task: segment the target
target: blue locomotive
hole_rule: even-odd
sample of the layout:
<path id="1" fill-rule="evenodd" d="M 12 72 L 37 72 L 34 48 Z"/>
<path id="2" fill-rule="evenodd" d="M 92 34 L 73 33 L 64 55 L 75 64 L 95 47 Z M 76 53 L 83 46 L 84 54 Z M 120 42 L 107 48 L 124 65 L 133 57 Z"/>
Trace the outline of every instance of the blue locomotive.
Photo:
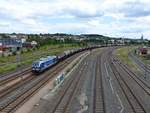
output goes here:
<path id="1" fill-rule="evenodd" d="M 57 63 L 58 60 L 56 56 L 47 56 L 46 58 L 42 58 L 39 60 L 33 62 L 32 65 L 32 71 L 35 72 L 39 72 L 37 73 L 42 72 L 53 65 Z"/>

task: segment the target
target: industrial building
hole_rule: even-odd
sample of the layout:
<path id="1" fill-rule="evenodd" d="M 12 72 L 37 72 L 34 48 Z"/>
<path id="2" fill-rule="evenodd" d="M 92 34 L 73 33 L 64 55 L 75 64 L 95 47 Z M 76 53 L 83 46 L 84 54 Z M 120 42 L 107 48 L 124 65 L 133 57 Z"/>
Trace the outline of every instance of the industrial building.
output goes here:
<path id="1" fill-rule="evenodd" d="M 19 39 L 5 38 L 0 38 L 0 52 L 1 54 L 6 53 L 7 53 L 19 50 L 22 46 L 21 40 Z"/>

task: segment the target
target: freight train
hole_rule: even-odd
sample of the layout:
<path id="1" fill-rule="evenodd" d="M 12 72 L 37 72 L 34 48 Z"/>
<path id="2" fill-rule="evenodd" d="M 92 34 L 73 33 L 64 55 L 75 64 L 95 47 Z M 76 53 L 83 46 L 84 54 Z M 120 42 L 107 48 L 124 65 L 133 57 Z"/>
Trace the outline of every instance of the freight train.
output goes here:
<path id="1" fill-rule="evenodd" d="M 49 56 L 45 58 L 42 58 L 38 60 L 33 62 L 32 65 L 32 72 L 37 73 L 43 72 L 44 71 L 57 63 L 60 62 L 65 59 L 73 55 L 82 51 L 89 50 L 91 50 L 95 48 L 102 47 L 106 47 L 103 45 L 97 45 L 99 46 L 94 46 L 83 48 L 74 49 L 70 50 L 64 51 L 64 53 L 58 56 Z"/>
<path id="2" fill-rule="evenodd" d="M 64 53 L 58 56 L 48 56 L 45 58 L 41 58 L 38 60 L 33 62 L 32 65 L 32 72 L 36 73 L 40 73 L 51 67 L 57 63 L 69 57 L 74 54 L 88 49 L 89 48 L 78 48 L 80 49 L 75 49 L 64 51 Z"/>

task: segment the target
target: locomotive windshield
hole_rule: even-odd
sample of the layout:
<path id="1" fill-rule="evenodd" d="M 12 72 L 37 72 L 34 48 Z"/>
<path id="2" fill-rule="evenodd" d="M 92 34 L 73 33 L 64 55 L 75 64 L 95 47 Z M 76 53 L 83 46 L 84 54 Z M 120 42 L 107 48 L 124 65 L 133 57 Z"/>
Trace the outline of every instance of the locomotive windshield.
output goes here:
<path id="1" fill-rule="evenodd" d="M 39 66 L 39 62 L 34 62 L 33 65 L 34 67 L 38 67 Z"/>

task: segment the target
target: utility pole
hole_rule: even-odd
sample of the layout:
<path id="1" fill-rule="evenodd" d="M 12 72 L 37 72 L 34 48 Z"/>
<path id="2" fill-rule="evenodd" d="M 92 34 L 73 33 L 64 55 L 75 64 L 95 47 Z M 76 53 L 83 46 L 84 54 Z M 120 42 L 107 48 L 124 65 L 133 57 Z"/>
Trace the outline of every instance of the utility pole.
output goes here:
<path id="1" fill-rule="evenodd" d="M 21 62 L 21 57 L 20 53 L 21 55 L 20 51 L 17 51 L 16 59 L 17 63 L 18 68 L 19 67 Z"/>

